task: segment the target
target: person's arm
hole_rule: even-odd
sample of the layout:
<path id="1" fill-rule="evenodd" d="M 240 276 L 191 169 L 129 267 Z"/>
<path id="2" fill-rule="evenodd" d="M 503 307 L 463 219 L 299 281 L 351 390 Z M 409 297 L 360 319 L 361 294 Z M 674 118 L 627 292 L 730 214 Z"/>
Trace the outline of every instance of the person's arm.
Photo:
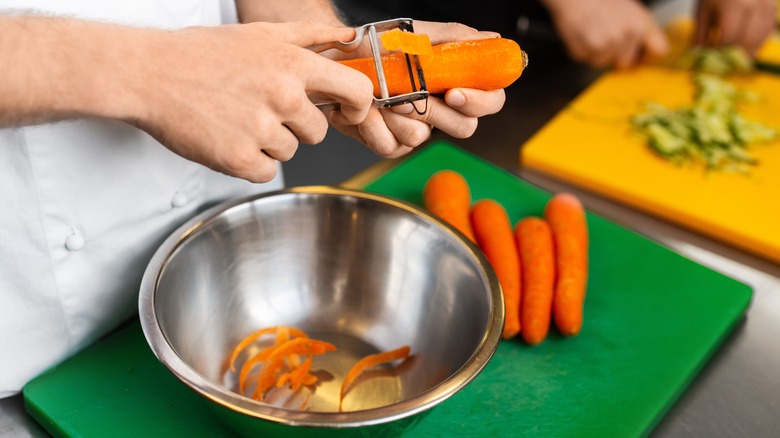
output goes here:
<path id="1" fill-rule="evenodd" d="M 625 68 L 633 66 L 644 60 L 658 59 L 665 55 L 668 50 L 668 43 L 665 35 L 648 9 L 639 0 L 542 0 L 550 12 L 556 29 L 572 58 L 596 67 L 612 67 Z"/>
<path id="2" fill-rule="evenodd" d="M 0 127 L 38 123 L 87 116 L 123 119 L 129 119 L 140 112 L 142 105 L 133 97 L 138 95 L 138 80 L 120 68 L 124 60 L 138 57 L 148 43 L 146 32 L 137 32 L 131 37 L 126 28 L 60 18 L 16 17 L 0 17 L 0 64 L 4 66 L 0 89 Z"/>
<path id="3" fill-rule="evenodd" d="M 0 65 L 5 66 L 0 88 L 0 126 L 6 127 L 83 117 L 96 117 L 123 120 L 146 131 L 175 153 L 224 173 L 258 182 L 268 181 L 275 176 L 278 166 L 276 160 L 285 161 L 293 155 L 299 142 L 316 143 L 323 139 L 328 127 L 326 118 L 308 99 L 310 93 L 322 94 L 341 104 L 341 113 L 352 124 L 363 121 L 371 104 L 372 83 L 364 75 L 313 53 L 303 47 L 328 41 L 354 39 L 354 29 L 311 22 L 188 28 L 174 31 L 134 28 L 65 18 L 0 16 Z"/>
<path id="4" fill-rule="evenodd" d="M 274 0 L 270 1 L 254 0 L 235 0 L 240 23 L 257 22 L 274 22 L 278 23 L 292 21 L 299 21 L 303 20 L 316 21 L 336 26 L 343 26 L 343 20 L 330 0 Z"/>
<path id="5" fill-rule="evenodd" d="M 702 45 L 706 44 L 725 45 L 739 45 L 752 54 L 756 52 L 764 41 L 769 37 L 775 24 L 777 4 L 775 0 L 700 0 L 697 9 L 696 43 Z"/>
<path id="6" fill-rule="evenodd" d="M 429 98 L 427 112 L 420 117 L 408 104 L 390 109 L 371 109 L 365 121 L 359 124 L 348 123 L 339 112 L 329 113 L 330 124 L 362 143 L 381 156 L 391 158 L 402 156 L 430 138 L 432 128 L 436 128 L 456 138 L 465 138 L 473 135 L 477 127 L 479 117 L 496 113 L 502 108 L 505 101 L 504 90 L 485 91 L 466 89 L 452 89 L 445 96 Z M 266 9 L 265 2 L 254 0 L 236 0 L 240 22 L 272 20 L 277 21 L 302 19 L 323 21 L 329 23 L 342 23 L 341 19 L 329 0 L 306 0 L 270 2 L 273 6 Z M 415 32 L 429 34 L 434 45 L 448 41 L 489 38 L 499 36 L 490 32 L 481 32 L 458 23 L 438 23 L 414 21 Z M 361 52 L 361 56 L 370 56 L 365 52 Z"/>

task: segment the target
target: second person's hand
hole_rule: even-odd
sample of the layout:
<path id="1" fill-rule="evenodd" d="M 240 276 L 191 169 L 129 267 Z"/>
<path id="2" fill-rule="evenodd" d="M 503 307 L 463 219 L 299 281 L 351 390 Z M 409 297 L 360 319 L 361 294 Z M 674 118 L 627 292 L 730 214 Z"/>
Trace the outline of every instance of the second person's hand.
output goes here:
<path id="1" fill-rule="evenodd" d="M 634 66 L 644 60 L 654 60 L 662 57 L 668 52 L 668 42 L 665 35 L 648 9 L 637 0 L 543 0 L 551 14 L 557 31 L 572 58 L 595 67 L 609 67 L 626 68 Z"/>
<path id="2" fill-rule="evenodd" d="M 749 54 L 754 54 L 771 33 L 776 21 L 777 0 L 700 0 L 697 10 L 696 43 L 702 45 L 706 44 L 723 45 L 738 45 L 744 48 Z"/>

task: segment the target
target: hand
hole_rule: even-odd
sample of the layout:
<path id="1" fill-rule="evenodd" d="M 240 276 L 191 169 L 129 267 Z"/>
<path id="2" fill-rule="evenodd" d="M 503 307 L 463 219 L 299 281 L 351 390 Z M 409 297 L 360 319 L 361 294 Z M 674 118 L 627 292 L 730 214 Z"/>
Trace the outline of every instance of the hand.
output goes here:
<path id="1" fill-rule="evenodd" d="M 329 41 L 354 39 L 354 30 L 310 22 L 280 24 L 257 23 L 216 27 L 199 27 L 155 34 L 146 64 L 149 70 L 142 77 L 154 78 L 142 84 L 143 110 L 134 122 L 177 154 L 227 174 L 257 182 L 269 181 L 277 174 L 279 161 L 290 160 L 300 143 L 317 143 L 323 140 L 328 128 L 327 118 L 309 100 L 309 94 L 323 95 L 342 106 L 337 113 L 345 127 L 363 122 L 372 104 L 372 85 L 370 80 L 359 72 L 313 53 L 304 47 Z"/>
<path id="2" fill-rule="evenodd" d="M 357 125 L 347 123 L 339 113 L 330 114 L 330 121 L 333 126 L 367 146 L 381 156 L 391 158 L 402 156 L 424 142 L 430 137 L 432 128 L 436 128 L 456 138 L 467 138 L 475 132 L 480 117 L 498 112 L 503 106 L 505 99 L 504 90 L 485 91 L 469 89 L 451 89 L 443 97 L 429 96 L 426 114 L 418 115 L 409 104 L 386 109 L 371 108 L 365 120 Z M 470 40 L 497 37 L 497 33 L 481 32 L 461 24 L 414 21 L 415 32 L 429 35 L 433 45 L 449 41 Z M 361 55 L 370 57 L 370 53 Z M 416 102 L 421 107 L 424 103 Z"/>
<path id="3" fill-rule="evenodd" d="M 626 68 L 634 66 L 643 61 L 659 59 L 670 49 L 665 34 L 655 21 L 649 10 L 637 0 L 545 0 L 556 28 L 572 58 L 596 67 L 609 67 Z"/>
<path id="4" fill-rule="evenodd" d="M 721 45 L 741 45 L 749 54 L 754 54 L 769 35 L 770 35 L 775 22 L 777 5 L 775 0 L 700 0 L 697 10 L 696 43 L 702 45 L 710 44 Z"/>

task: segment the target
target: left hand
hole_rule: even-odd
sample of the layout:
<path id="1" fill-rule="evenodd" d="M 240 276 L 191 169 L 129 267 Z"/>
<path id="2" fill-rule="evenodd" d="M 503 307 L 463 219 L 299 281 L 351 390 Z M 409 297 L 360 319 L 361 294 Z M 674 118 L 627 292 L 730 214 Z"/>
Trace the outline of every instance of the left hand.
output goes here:
<path id="1" fill-rule="evenodd" d="M 449 90 L 443 97 L 429 96 L 426 114 L 418 115 L 409 104 L 386 109 L 370 108 L 369 113 L 363 122 L 356 125 L 349 125 L 339 112 L 329 113 L 329 120 L 332 126 L 365 145 L 382 157 L 395 158 L 404 155 L 430 138 L 432 129 L 436 128 L 455 138 L 468 138 L 476 131 L 479 117 L 496 113 L 502 108 L 505 101 L 504 90 L 485 91 L 461 88 Z M 461 24 L 414 21 L 415 32 L 429 35 L 433 45 L 451 41 L 472 40 L 498 37 L 498 33 L 482 32 Z M 421 101 L 417 105 L 425 105 Z"/>

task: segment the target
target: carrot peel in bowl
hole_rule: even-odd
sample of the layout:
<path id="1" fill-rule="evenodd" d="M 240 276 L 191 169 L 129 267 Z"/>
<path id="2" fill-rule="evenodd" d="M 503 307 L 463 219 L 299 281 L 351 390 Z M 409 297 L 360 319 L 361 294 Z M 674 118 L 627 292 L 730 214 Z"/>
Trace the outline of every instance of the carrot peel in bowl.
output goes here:
<path id="1" fill-rule="evenodd" d="M 300 409 L 307 409 L 319 379 L 311 372 L 315 356 L 337 351 L 337 347 L 331 343 L 311 338 L 302 330 L 287 326 L 275 326 L 254 331 L 240 341 L 232 351 L 227 372 L 235 373 L 237 359 L 257 341 L 256 352 L 248 356 L 241 365 L 238 377 L 238 392 L 255 400 L 276 405 L 283 398 L 283 405 L 293 403 Z M 354 365 L 342 383 L 339 399 L 339 411 L 344 395 L 363 371 L 377 365 L 391 362 L 409 357 L 410 347 L 406 346 L 394 350 L 366 356 Z M 275 338 L 261 340 L 262 336 L 275 334 Z M 274 388 L 280 388 L 281 393 Z"/>
<path id="2" fill-rule="evenodd" d="M 380 364 L 392 362 L 398 360 L 409 358 L 410 346 L 404 346 L 396 349 L 366 356 L 357 362 L 351 369 L 343 381 L 340 392 L 339 409 L 340 411 L 343 399 L 353 382 L 359 377 L 361 373 L 367 369 Z"/>
<path id="3" fill-rule="evenodd" d="M 229 363 L 230 365 L 230 370 L 235 372 L 235 361 L 242 352 L 254 342 L 265 334 L 270 334 L 276 332 L 278 337 L 279 330 L 284 327 L 280 326 L 278 327 L 270 327 L 261 329 L 254 332 L 242 339 L 234 349 Z M 302 331 L 293 327 L 285 327 L 290 335 L 290 336 L 297 337 L 309 337 Z"/>

